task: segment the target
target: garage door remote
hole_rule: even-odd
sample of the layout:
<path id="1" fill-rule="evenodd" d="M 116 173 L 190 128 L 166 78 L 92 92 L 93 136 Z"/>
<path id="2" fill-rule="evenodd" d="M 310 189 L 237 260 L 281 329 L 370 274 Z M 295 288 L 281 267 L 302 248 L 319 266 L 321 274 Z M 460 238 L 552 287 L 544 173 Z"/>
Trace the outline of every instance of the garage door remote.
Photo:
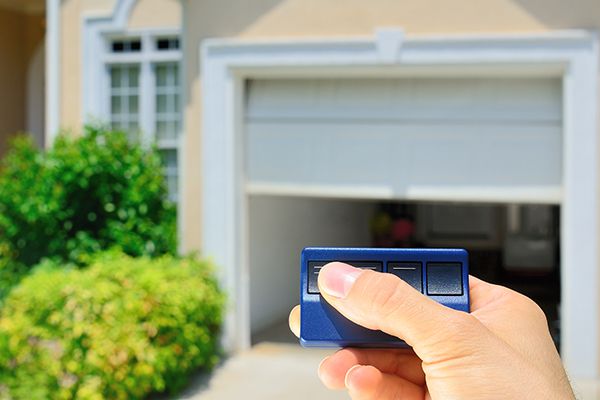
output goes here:
<path id="1" fill-rule="evenodd" d="M 408 347 L 405 342 L 382 332 L 367 329 L 357 325 L 345 318 L 324 300 L 319 293 L 317 282 L 319 271 L 326 264 L 333 261 L 341 261 L 357 267 L 396 275 L 425 295 L 446 306 L 458 310 L 469 312 L 468 253 L 463 249 L 413 249 L 363 248 L 324 248 L 311 247 L 303 249 L 301 257 L 301 292 L 300 296 L 301 312 L 301 322 L 300 343 L 305 347 Z"/>

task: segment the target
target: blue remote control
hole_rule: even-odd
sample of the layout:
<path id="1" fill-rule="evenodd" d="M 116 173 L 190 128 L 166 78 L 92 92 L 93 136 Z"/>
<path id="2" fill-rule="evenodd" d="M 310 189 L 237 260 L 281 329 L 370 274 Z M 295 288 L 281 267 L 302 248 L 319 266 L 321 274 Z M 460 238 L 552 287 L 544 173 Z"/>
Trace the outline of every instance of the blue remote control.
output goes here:
<path id="1" fill-rule="evenodd" d="M 359 268 L 363 268 L 395 275 L 425 295 L 446 306 L 461 311 L 469 312 L 468 253 L 463 249 L 332 248 L 323 248 L 312 247 L 303 249 L 301 257 L 301 291 L 300 295 L 301 315 L 300 343 L 305 347 L 408 347 L 405 342 L 380 331 L 370 330 L 353 323 L 340 314 L 321 297 L 317 283 L 319 271 L 325 264 L 334 261 L 344 262 Z"/>

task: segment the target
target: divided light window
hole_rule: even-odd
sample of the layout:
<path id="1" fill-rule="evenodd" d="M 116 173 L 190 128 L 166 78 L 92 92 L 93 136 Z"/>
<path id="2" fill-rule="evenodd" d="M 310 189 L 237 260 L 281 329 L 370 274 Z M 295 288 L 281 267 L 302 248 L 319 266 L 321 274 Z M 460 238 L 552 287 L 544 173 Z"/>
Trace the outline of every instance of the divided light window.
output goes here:
<path id="1" fill-rule="evenodd" d="M 165 167 L 165 174 L 171 199 L 176 201 L 176 195 L 178 192 L 178 173 L 177 169 L 178 161 L 177 157 L 176 144 L 181 128 L 181 110 L 180 99 L 179 66 L 177 63 L 165 63 L 155 65 L 156 92 L 156 115 L 155 138 L 163 156 L 163 160 Z"/>
<path id="2" fill-rule="evenodd" d="M 146 142 L 156 144 L 162 157 L 169 199 L 176 202 L 178 191 L 178 140 L 182 127 L 179 37 L 156 37 L 148 36 L 140 38 L 114 41 L 110 42 L 112 55 L 107 58 L 107 68 L 109 88 L 109 118 L 113 129 L 126 131 L 133 138 L 140 138 Z M 144 45 L 150 43 L 149 47 Z"/>
<path id="3" fill-rule="evenodd" d="M 111 114 L 111 124 L 113 129 L 125 131 L 129 133 L 134 134 L 139 131 L 139 79 L 140 69 L 138 65 L 115 65 L 110 67 L 110 77 L 111 85 L 110 92 Z"/>
<path id="4" fill-rule="evenodd" d="M 141 39 L 134 39 L 113 40 L 111 44 L 111 49 L 113 53 L 122 53 L 141 52 L 142 48 L 142 44 Z"/>
<path id="5" fill-rule="evenodd" d="M 158 38 L 156 41 L 156 46 L 157 50 L 162 51 L 175 50 L 179 50 L 180 46 L 180 42 L 179 38 Z"/>

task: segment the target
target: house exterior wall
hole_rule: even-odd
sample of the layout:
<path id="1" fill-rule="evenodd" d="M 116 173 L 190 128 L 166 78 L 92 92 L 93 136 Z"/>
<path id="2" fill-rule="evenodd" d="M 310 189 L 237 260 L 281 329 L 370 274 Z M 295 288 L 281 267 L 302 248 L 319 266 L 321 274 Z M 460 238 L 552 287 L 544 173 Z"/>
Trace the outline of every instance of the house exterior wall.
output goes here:
<path id="1" fill-rule="evenodd" d="M 181 26 L 182 19 L 181 10 L 181 6 L 178 0 L 142 0 L 134 8 L 129 20 L 129 27 L 132 29 L 157 28 L 169 28 Z"/>
<path id="2" fill-rule="evenodd" d="M 60 128 L 76 133 L 80 131 L 83 120 L 81 105 L 82 69 L 82 48 L 81 33 L 82 19 L 89 15 L 107 15 L 112 12 L 117 0 L 63 0 L 61 11 L 61 29 L 60 36 L 61 48 L 60 61 L 61 67 L 60 92 L 61 96 L 60 107 Z"/>
<path id="3" fill-rule="evenodd" d="M 247 39 L 330 37 L 371 35 L 377 27 L 399 26 L 409 34 L 429 34 L 532 33 L 558 29 L 581 28 L 600 29 L 600 9 L 593 0 L 577 0 L 568 4 L 559 0 L 487 0 L 474 2 L 469 0 L 438 1 L 434 0 L 409 0 L 400 2 L 392 0 L 376 0 L 367 2 L 359 0 L 260 0 L 249 2 L 242 0 L 181 0 L 184 6 L 185 66 L 187 87 L 185 88 L 186 100 L 184 105 L 185 133 L 182 143 L 183 194 L 181 207 L 182 221 L 193 221 L 182 226 L 182 248 L 187 251 L 200 249 L 202 239 L 200 229 L 202 184 L 200 174 L 201 118 L 199 46 L 202 40 L 212 37 L 237 37 Z"/>
<path id="4" fill-rule="evenodd" d="M 25 130 L 27 125 L 26 104 L 27 71 L 38 45 L 42 42 L 44 36 L 43 19 L 42 15 L 31 15 L 15 11 L 0 8 L 0 58 L 3 62 L 0 62 L 0 156 L 6 151 L 8 138 L 13 134 Z"/>

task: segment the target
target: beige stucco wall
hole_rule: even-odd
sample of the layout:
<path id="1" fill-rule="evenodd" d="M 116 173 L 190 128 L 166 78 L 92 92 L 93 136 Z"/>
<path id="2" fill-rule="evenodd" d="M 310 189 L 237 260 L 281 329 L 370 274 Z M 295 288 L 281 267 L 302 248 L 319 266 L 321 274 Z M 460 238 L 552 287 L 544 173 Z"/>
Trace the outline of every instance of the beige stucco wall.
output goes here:
<path id="1" fill-rule="evenodd" d="M 116 4 L 116 0 L 63 0 L 61 12 L 61 54 L 60 58 L 61 68 L 61 74 L 60 91 L 61 95 L 60 112 L 60 126 L 64 129 L 75 132 L 79 132 L 83 123 L 81 104 L 82 91 L 81 87 L 82 69 L 82 45 L 81 38 L 83 17 L 90 15 L 107 15 L 111 13 Z"/>
<path id="2" fill-rule="evenodd" d="M 27 69 L 36 48 L 42 42 L 44 35 L 43 17 L 39 15 L 30 15 L 16 11 L 12 11 L 0 8 L 0 156 L 6 151 L 8 138 L 15 133 L 26 130 L 26 101 Z"/>
<path id="3" fill-rule="evenodd" d="M 183 198 L 182 202 L 183 246 L 185 250 L 200 249 L 201 241 L 200 221 L 201 217 L 200 199 L 202 194 L 200 148 L 201 112 L 198 53 L 200 41 L 209 37 L 277 38 L 288 37 L 323 37 L 355 35 L 371 35 L 376 28 L 391 26 L 402 27 L 408 34 L 499 33 L 538 32 L 554 29 L 577 28 L 600 28 L 600 7 L 595 0 L 575 0 L 568 2 L 556 0 L 427 0 L 256 0 L 251 2 L 246 0 L 182 0 L 185 8 L 184 16 L 186 32 L 187 101 L 185 107 L 185 119 L 186 133 L 183 144 Z"/>
<path id="4" fill-rule="evenodd" d="M 138 2 L 131 15 L 129 21 L 129 25 L 130 29 L 160 28 L 164 27 L 169 28 L 181 26 L 182 19 L 181 6 L 179 0 L 143 0 Z"/>

